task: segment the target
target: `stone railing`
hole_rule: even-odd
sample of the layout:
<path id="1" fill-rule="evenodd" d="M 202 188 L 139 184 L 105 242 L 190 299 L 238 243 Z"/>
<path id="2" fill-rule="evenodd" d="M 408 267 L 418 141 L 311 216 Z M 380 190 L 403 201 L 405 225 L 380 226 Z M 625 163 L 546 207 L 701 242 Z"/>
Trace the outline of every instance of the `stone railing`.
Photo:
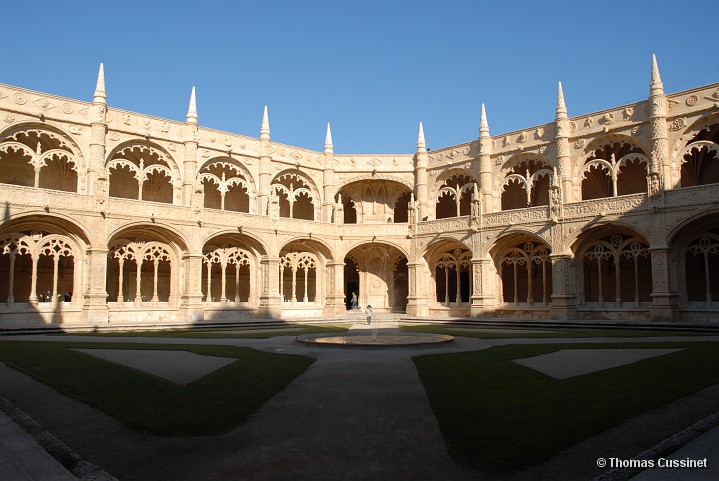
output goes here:
<path id="1" fill-rule="evenodd" d="M 94 197 L 75 193 L 62 191 L 39 188 L 0 184 L 0 203 L 4 204 L 5 212 L 5 216 L 15 212 L 8 212 L 8 209 L 20 207 L 32 209 L 36 207 L 44 210 L 67 211 L 84 211 L 97 210 Z"/>
<path id="2" fill-rule="evenodd" d="M 676 189 L 665 192 L 666 206 L 678 206 L 704 204 L 719 201 L 719 184 L 710 184 L 701 186 L 689 187 Z"/>
<path id="3" fill-rule="evenodd" d="M 461 216 L 463 217 L 446 218 L 422 222 L 418 223 L 417 230 L 418 234 L 433 234 L 439 232 L 456 232 L 465 231 L 470 228 L 470 216 Z"/>
<path id="4" fill-rule="evenodd" d="M 545 222 L 549 221 L 548 206 L 539 206 L 528 208 L 510 210 L 485 214 L 483 218 L 483 227 L 491 228 L 494 227 L 501 227 L 519 224 L 528 224 Z"/>
<path id="5" fill-rule="evenodd" d="M 378 238 L 391 237 L 406 237 L 409 231 L 407 223 L 379 223 L 377 224 L 345 224 L 338 232 L 340 235 L 348 237 L 361 237 L 365 238 L 375 236 Z"/>
<path id="6" fill-rule="evenodd" d="M 646 194 L 640 193 L 608 198 L 597 199 L 565 204 L 564 207 L 564 218 L 571 219 L 613 214 L 626 214 L 635 211 L 645 210 L 650 208 Z"/>

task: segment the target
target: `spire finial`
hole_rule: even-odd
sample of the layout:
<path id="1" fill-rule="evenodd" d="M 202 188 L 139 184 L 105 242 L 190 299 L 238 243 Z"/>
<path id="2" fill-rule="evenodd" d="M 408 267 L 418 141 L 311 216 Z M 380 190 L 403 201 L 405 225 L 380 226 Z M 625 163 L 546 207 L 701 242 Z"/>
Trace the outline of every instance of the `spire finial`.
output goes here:
<path id="1" fill-rule="evenodd" d="M 325 142 L 325 152 L 328 153 L 332 153 L 333 151 L 333 145 L 331 131 L 330 124 L 328 121 L 327 126 Z"/>
<path id="2" fill-rule="evenodd" d="M 94 102 L 101 102 L 105 103 L 106 101 L 105 81 L 104 72 L 104 67 L 103 63 L 100 63 L 95 92 L 94 93 Z"/>
<path id="3" fill-rule="evenodd" d="M 661 79 L 657 62 L 655 54 L 652 54 L 652 67 L 650 87 L 650 96 L 657 95 L 664 95 L 664 88 Z"/>
<path id="4" fill-rule="evenodd" d="M 567 118 L 567 110 L 564 97 L 561 81 L 559 81 L 558 86 L 557 102 L 556 113 L 556 118 Z"/>
<path id="5" fill-rule="evenodd" d="M 421 123 L 420 121 L 419 126 L 417 145 L 417 151 L 420 152 L 426 152 L 426 145 L 422 121 Z"/>
<path id="6" fill-rule="evenodd" d="M 270 127 L 268 117 L 268 110 L 265 104 L 263 115 L 260 134 L 260 139 L 265 139 L 270 140 Z"/>
<path id="7" fill-rule="evenodd" d="M 486 112 L 484 103 L 482 103 L 481 108 L 481 116 L 479 134 L 480 132 L 480 137 L 489 137 L 489 129 Z"/>
<path id="8" fill-rule="evenodd" d="M 192 88 L 191 95 L 188 108 L 187 117 L 187 123 L 197 123 L 197 117 L 198 119 L 196 104 L 196 93 L 194 85 Z"/>

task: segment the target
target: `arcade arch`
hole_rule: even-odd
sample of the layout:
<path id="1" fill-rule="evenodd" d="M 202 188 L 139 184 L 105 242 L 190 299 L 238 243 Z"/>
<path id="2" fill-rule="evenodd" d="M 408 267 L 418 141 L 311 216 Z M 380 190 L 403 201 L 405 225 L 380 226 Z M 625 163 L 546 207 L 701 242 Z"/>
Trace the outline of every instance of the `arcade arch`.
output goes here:
<path id="1" fill-rule="evenodd" d="M 204 207 L 241 212 L 252 213 L 254 203 L 249 200 L 254 198 L 254 184 L 250 175 L 246 168 L 233 159 L 229 158 L 214 159 L 203 166 L 198 173 L 198 179 L 204 187 Z"/>
<path id="2" fill-rule="evenodd" d="M 345 185 L 339 190 L 336 198 L 336 202 L 342 202 L 344 210 L 344 224 L 365 223 L 408 222 L 408 205 L 410 200 L 411 190 L 405 185 L 399 182 L 388 180 L 362 180 Z"/>
<path id="3" fill-rule="evenodd" d="M 582 305 L 594 305 L 605 307 L 639 306 L 651 302 L 652 282 L 651 256 L 648 243 L 643 236 L 619 226 L 595 228 L 576 243 L 575 256 L 578 262 L 578 275 L 577 304 Z"/>
<path id="4" fill-rule="evenodd" d="M 500 240 L 492 251 L 497 271 L 498 287 L 498 305 L 547 306 L 551 304 L 552 289 L 551 248 L 542 240 L 530 234 L 519 233 L 510 235 Z"/>
<path id="5" fill-rule="evenodd" d="M 715 183 L 719 183 L 719 123 L 714 123 L 708 125 L 699 131 L 687 144 L 680 153 L 680 166 L 681 172 L 680 183 L 681 187 L 689 187 Z"/>
<path id="6" fill-rule="evenodd" d="M 458 172 L 450 175 L 437 191 L 435 206 L 435 218 L 437 219 L 469 215 L 471 211 L 471 202 L 472 194 L 475 188 L 476 180 L 467 174 Z"/>
<path id="7" fill-rule="evenodd" d="M 513 167 L 505 172 L 501 194 L 501 210 L 507 210 L 548 205 L 549 187 L 552 174 L 550 165 L 541 159 L 530 158 L 516 163 Z"/>
<path id="8" fill-rule="evenodd" d="M 175 162 L 165 151 L 150 143 L 129 143 L 115 149 L 110 155 L 106 164 L 106 168 L 109 174 L 109 196 L 116 197 L 174 204 L 179 204 L 181 197 L 181 179 Z"/>
<path id="9" fill-rule="evenodd" d="M 468 307 L 472 290 L 471 260 L 472 254 L 469 249 L 458 241 L 444 240 L 428 248 L 425 258 L 431 274 L 432 287 L 430 291 L 430 303 L 437 307 Z"/>
<path id="10" fill-rule="evenodd" d="M 271 194 L 277 196 L 279 203 L 279 216 L 284 217 L 309 220 L 319 220 L 319 210 L 320 200 L 318 191 L 311 180 L 298 171 L 286 171 L 276 176 L 271 183 Z"/>
<path id="11" fill-rule="evenodd" d="M 22 126 L 5 133 L 0 140 L 0 183 L 9 184 L 79 193 L 85 177 L 84 164 L 80 155 L 75 152 L 70 141 L 64 135 L 51 130 L 45 127 Z"/>
<path id="12" fill-rule="evenodd" d="M 203 298 L 206 303 L 217 302 L 227 304 L 231 303 L 237 306 L 258 306 L 260 288 L 259 281 L 260 277 L 259 258 L 264 251 L 251 239 L 235 234 L 225 234 L 213 238 L 206 243 L 203 249 L 202 284 Z"/>
<path id="13" fill-rule="evenodd" d="M 358 306 L 364 306 L 370 305 L 378 312 L 404 312 L 407 304 L 408 288 L 407 256 L 396 247 L 387 244 L 374 242 L 357 245 L 345 255 L 345 289 L 346 301 L 348 306 L 353 292 L 358 294 Z"/>
<path id="14" fill-rule="evenodd" d="M 108 245 L 107 279 L 106 281 L 108 300 L 118 306 L 130 304 L 139 307 L 144 305 L 159 306 L 177 306 L 180 295 L 181 276 L 179 261 L 185 245 L 173 233 L 159 226 L 144 226 L 138 225 L 121 231 L 112 237 Z"/>
<path id="15" fill-rule="evenodd" d="M 618 139 L 601 144 L 595 150 L 591 151 L 584 164 L 579 171 L 579 180 L 581 184 L 582 200 L 587 200 L 647 192 L 647 171 L 649 164 L 649 159 L 641 148 L 625 140 Z"/>

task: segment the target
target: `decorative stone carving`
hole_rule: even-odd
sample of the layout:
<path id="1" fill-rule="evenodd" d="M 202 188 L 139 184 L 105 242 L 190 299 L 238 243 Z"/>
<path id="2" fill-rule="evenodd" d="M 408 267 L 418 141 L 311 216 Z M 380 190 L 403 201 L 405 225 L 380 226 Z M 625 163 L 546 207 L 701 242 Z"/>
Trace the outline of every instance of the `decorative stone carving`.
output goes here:
<path id="1" fill-rule="evenodd" d="M 678 131 L 682 129 L 686 126 L 686 120 L 683 118 L 678 118 L 673 121 L 672 122 L 669 128 L 672 131 Z"/>

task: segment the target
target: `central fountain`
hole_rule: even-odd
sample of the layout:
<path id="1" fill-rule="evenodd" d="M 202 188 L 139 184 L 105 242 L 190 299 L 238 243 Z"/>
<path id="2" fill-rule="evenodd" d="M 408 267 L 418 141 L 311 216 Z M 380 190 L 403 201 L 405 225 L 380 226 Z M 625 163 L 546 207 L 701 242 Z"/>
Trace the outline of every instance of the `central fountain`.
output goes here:
<path id="1" fill-rule="evenodd" d="M 295 337 L 295 343 L 307 345 L 347 347 L 371 347 L 375 348 L 390 347 L 416 347 L 452 343 L 455 337 L 448 335 L 421 333 L 401 333 L 398 328 L 381 327 L 383 323 L 375 321 L 372 325 L 353 325 L 349 332 L 344 334 L 317 334 L 303 335 Z"/>

